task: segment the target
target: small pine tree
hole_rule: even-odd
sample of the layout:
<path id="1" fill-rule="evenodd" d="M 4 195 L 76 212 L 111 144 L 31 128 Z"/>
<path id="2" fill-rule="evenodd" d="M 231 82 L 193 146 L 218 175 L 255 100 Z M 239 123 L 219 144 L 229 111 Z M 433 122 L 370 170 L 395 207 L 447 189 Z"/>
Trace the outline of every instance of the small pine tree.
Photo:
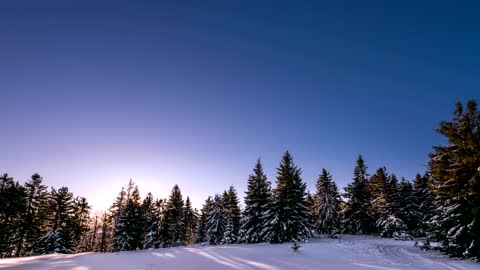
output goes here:
<path id="1" fill-rule="evenodd" d="M 342 213 L 341 213 L 343 221 L 343 233 L 360 234 L 368 234 L 373 232 L 375 227 L 375 220 L 374 220 L 370 205 L 371 199 L 371 194 L 369 188 L 369 182 L 368 178 L 367 167 L 361 155 L 358 157 L 354 172 L 353 182 L 346 187 L 344 196 L 346 200 Z"/>
<path id="2" fill-rule="evenodd" d="M 223 208 L 225 216 L 225 229 L 222 241 L 220 241 L 224 244 L 230 244 L 238 242 L 239 232 L 240 226 L 241 214 L 238 197 L 235 188 L 231 185 L 229 189 L 225 194 L 223 198 Z"/>
<path id="3" fill-rule="evenodd" d="M 187 196 L 184 209 L 183 212 L 183 222 L 185 230 L 184 235 L 183 243 L 188 244 L 186 245 L 194 243 L 195 239 L 195 234 L 197 227 L 198 222 L 198 218 L 197 214 L 193 208 L 192 207 L 191 202 L 189 197 Z"/>
<path id="4" fill-rule="evenodd" d="M 44 229 L 45 218 L 48 212 L 47 208 L 48 202 L 48 197 L 47 186 L 43 184 L 43 178 L 38 174 L 34 174 L 24 185 L 26 196 L 26 208 L 21 218 L 17 235 L 15 256 L 18 257 L 32 254 L 34 243 L 45 233 Z"/>
<path id="5" fill-rule="evenodd" d="M 160 236 L 163 247 L 167 247 L 177 245 L 181 245 L 185 244 L 181 241 L 184 239 L 185 227 L 183 221 L 183 215 L 184 203 L 180 189 L 176 184 L 173 189 L 167 202 L 161 230 L 161 236 Z"/>
<path id="6" fill-rule="evenodd" d="M 339 209 L 339 196 L 338 189 L 336 185 L 332 180 L 331 174 L 325 169 L 323 169 L 322 172 L 317 181 L 316 187 L 317 191 L 314 197 L 314 214 L 316 218 L 314 221 L 314 226 L 318 233 L 325 234 L 330 234 L 334 233 L 338 231 L 339 225 L 339 219 L 338 215 Z"/>
<path id="7" fill-rule="evenodd" d="M 16 233 L 20 227 L 19 225 L 21 220 L 22 215 L 25 211 L 26 206 L 25 201 L 26 194 L 24 189 L 21 185 L 6 174 L 3 174 L 0 178 L 0 257 L 7 257 L 11 256 L 17 240 L 15 239 Z"/>
<path id="8" fill-rule="evenodd" d="M 152 194 L 149 192 L 145 198 L 142 203 L 142 208 L 145 224 L 144 222 L 144 226 L 143 247 L 146 249 L 156 248 L 158 246 L 159 236 L 158 234 L 159 228 L 160 217 L 158 215 L 157 205 L 156 204 Z"/>
<path id="9" fill-rule="evenodd" d="M 223 239 L 225 230 L 225 218 L 223 208 L 223 204 L 222 197 L 217 194 L 214 199 L 206 220 L 206 234 L 208 242 L 212 245 L 216 245 L 221 243 Z"/>
<path id="10" fill-rule="evenodd" d="M 196 244 L 197 243 L 204 242 L 208 241 L 207 234 L 207 219 L 213 204 L 213 201 L 211 196 L 209 196 L 206 200 L 201 210 L 201 214 L 198 223 L 198 227 L 195 239 Z"/>
<path id="11" fill-rule="evenodd" d="M 240 242 L 251 243 L 256 243 L 264 241 L 261 233 L 267 224 L 266 216 L 265 214 L 270 206 L 272 200 L 271 185 L 263 171 L 263 167 L 260 158 L 255 165 L 253 174 L 249 175 L 245 200 L 245 209 L 243 217 L 241 221 L 240 236 Z"/>
<path id="12" fill-rule="evenodd" d="M 277 186 L 273 191 L 273 198 L 270 209 L 265 213 L 267 221 L 266 226 L 262 232 L 264 239 L 273 243 L 281 243 L 306 239 L 312 236 L 311 214 L 307 206 L 306 198 L 306 185 L 301 178 L 301 171 L 294 165 L 292 155 L 287 151 L 284 155 L 277 171 Z"/>

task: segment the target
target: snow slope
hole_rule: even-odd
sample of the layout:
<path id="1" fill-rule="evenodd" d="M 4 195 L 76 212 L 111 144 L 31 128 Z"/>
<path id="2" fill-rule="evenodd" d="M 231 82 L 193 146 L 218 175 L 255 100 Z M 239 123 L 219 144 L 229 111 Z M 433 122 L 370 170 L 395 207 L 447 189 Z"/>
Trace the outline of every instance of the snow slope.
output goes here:
<path id="1" fill-rule="evenodd" d="M 194 246 L 131 252 L 111 253 L 87 253 L 71 255 L 64 255 L 58 254 L 15 259 L 0 259 L 0 269 L 25 270 L 44 270 L 48 269 L 65 270 L 94 270 L 98 269 L 113 270 L 216 270 L 220 269 L 237 270 L 243 269 L 248 270 L 298 270 L 321 269 L 336 270 L 357 269 L 361 270 L 376 269 L 392 270 L 397 269 L 408 269 L 463 270 L 480 269 L 480 264 L 469 261 L 451 259 L 436 252 L 430 251 L 423 252 L 413 246 L 415 242 L 409 241 L 397 241 L 390 239 L 381 239 L 372 237 L 342 236 L 342 239 L 318 239 L 303 243 L 299 253 L 293 253 L 290 244 L 275 245 L 263 244 L 216 246 Z"/>

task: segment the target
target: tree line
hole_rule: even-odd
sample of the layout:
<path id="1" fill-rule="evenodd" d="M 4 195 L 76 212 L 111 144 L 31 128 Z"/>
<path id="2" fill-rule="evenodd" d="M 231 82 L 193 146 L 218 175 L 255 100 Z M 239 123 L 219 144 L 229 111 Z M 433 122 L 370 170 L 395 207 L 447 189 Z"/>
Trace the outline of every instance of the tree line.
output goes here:
<path id="1" fill-rule="evenodd" d="M 69 253 L 88 251 L 112 252 L 188 245 L 194 243 L 207 243 L 211 245 L 242 243 L 281 243 L 305 240 L 322 234 L 333 235 L 337 233 L 378 235 L 382 237 L 392 237 L 410 235 L 440 242 L 440 250 L 452 256 L 480 259 L 480 116 L 475 100 L 469 100 L 465 107 L 461 103 L 457 103 L 452 121 L 442 121 L 437 131 L 448 140 L 447 144 L 433 147 L 427 172 L 418 175 L 411 181 L 396 176 L 384 167 L 378 168 L 371 176 L 362 155 L 358 157 L 353 173 L 354 177 L 341 193 L 327 168 L 322 170 L 317 180 L 314 193 L 308 193 L 299 168 L 288 151 L 284 154 L 278 167 L 274 189 L 264 172 L 262 162 L 258 159 L 248 179 L 243 211 L 240 206 L 238 195 L 233 185 L 222 193 L 208 197 L 200 210 L 194 209 L 188 196 L 184 201 L 180 188 L 175 184 L 168 199 L 155 199 L 150 192 L 142 201 L 138 186 L 131 180 L 118 194 L 110 208 L 101 215 L 91 215 L 89 206 L 85 198 L 75 196 L 65 187 L 48 191 L 40 175 L 35 174 L 22 186 L 6 174 L 0 177 L 0 253 L 2 257 L 21 256 L 58 252 Z"/>

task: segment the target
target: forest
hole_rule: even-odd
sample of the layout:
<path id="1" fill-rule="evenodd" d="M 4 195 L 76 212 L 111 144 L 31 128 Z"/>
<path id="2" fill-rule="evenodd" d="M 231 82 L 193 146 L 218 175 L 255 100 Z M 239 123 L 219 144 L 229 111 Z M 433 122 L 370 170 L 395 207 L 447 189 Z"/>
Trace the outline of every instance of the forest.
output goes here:
<path id="1" fill-rule="evenodd" d="M 414 179 L 399 178 L 384 167 L 369 172 L 366 160 L 360 154 L 353 169 L 353 178 L 343 190 L 339 190 L 330 172 L 322 168 L 312 193 L 308 192 L 299 167 L 294 161 L 293 155 L 286 150 L 278 166 L 274 184 L 266 178 L 260 158 L 255 164 L 247 180 L 247 189 L 241 208 L 239 195 L 233 186 L 227 187 L 222 194 L 214 194 L 206 199 L 201 209 L 194 209 L 188 196 L 184 196 L 176 184 L 168 198 L 154 198 L 150 192 L 142 198 L 139 187 L 131 180 L 119 191 L 110 208 L 99 215 L 94 215 L 86 198 L 76 196 L 65 186 L 58 188 L 46 186 L 40 174 L 35 174 L 22 185 L 6 173 L 0 176 L 0 257 L 18 257 L 53 253 L 112 252 L 169 247 L 201 243 L 216 245 L 239 243 L 280 243 L 301 241 L 321 235 L 334 237 L 338 234 L 375 235 L 387 238 L 409 236 L 424 240 L 426 247 L 432 242 L 438 242 L 440 251 L 454 257 L 480 259 L 480 117 L 476 101 L 472 99 L 465 104 L 458 102 L 450 120 L 441 122 L 436 131 L 445 138 L 445 144 L 434 146 L 429 156 L 427 171 L 418 173 Z"/>

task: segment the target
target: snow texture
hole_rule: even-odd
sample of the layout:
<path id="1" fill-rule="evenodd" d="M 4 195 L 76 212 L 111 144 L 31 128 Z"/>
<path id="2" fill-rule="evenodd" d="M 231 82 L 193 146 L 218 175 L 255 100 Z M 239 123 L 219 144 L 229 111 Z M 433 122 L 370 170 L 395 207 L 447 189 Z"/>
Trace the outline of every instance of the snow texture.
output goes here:
<path id="1" fill-rule="evenodd" d="M 200 270 L 301 270 L 318 269 L 341 270 L 366 270 L 370 269 L 399 270 L 407 269 L 412 270 L 451 270 L 460 269 L 465 270 L 480 269 L 480 264 L 472 261 L 451 259 L 434 251 L 421 251 L 418 247 L 414 247 L 414 241 L 396 241 L 392 239 L 381 239 L 373 237 L 344 235 L 339 239 L 315 239 L 308 242 L 301 243 L 302 248 L 296 253 L 291 250 L 292 243 L 278 244 L 274 245 L 266 244 L 242 244 L 223 246 L 205 246 L 199 245 L 150 250 L 112 253 L 84 253 L 71 255 L 57 254 L 11 259 L 0 259 L 0 269 L 19 270 L 27 270 L 31 269 L 40 270 L 94 270 L 98 269 L 111 270 L 152 270 L 156 269 L 183 270 L 191 269 Z"/>

